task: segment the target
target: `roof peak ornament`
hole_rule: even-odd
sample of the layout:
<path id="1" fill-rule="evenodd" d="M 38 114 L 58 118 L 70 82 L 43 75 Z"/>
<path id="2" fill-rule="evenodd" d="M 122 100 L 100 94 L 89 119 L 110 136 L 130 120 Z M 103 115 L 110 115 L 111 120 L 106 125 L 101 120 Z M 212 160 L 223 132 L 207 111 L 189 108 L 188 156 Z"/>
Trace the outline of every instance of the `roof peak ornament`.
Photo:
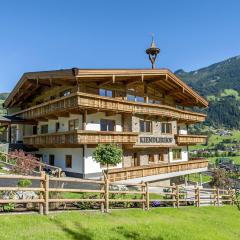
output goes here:
<path id="1" fill-rule="evenodd" d="M 155 69 L 156 68 L 155 63 L 157 56 L 160 52 L 160 49 L 156 47 L 156 45 L 154 40 L 154 36 L 152 33 L 152 40 L 150 48 L 146 49 L 146 54 L 148 54 L 149 58 L 150 61 L 152 65 L 152 69 Z"/>

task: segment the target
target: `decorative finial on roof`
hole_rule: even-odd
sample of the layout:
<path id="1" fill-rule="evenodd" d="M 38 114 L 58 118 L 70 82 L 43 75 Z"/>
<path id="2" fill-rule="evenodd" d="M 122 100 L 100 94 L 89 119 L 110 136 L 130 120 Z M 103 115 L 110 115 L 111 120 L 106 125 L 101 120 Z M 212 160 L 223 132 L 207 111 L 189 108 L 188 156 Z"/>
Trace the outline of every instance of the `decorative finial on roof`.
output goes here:
<path id="1" fill-rule="evenodd" d="M 155 63 L 157 56 L 160 52 L 160 49 L 156 47 L 156 45 L 154 40 L 154 36 L 152 33 L 152 40 L 150 48 L 146 49 L 146 52 L 149 56 L 149 60 L 151 61 L 152 65 L 152 69 L 155 69 Z"/>

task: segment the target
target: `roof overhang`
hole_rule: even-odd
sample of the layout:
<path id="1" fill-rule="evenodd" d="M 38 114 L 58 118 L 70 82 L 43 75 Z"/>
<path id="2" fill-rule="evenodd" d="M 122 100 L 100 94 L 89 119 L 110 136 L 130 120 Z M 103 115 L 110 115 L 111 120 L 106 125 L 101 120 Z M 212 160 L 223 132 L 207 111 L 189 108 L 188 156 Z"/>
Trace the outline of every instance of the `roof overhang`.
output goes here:
<path id="1" fill-rule="evenodd" d="M 34 124 L 32 125 L 36 124 L 36 122 L 31 120 L 26 120 L 19 117 L 13 116 L 0 116 L 0 125 L 4 126 L 3 125 L 19 124 Z"/>
<path id="2" fill-rule="evenodd" d="M 53 71 L 33 72 L 25 73 L 21 78 L 13 90 L 5 101 L 4 106 L 7 108 L 18 104 L 18 102 L 22 100 L 25 93 L 32 94 L 38 91 L 39 86 L 45 86 L 52 87 L 50 86 L 73 85 L 83 81 L 97 81 L 109 83 L 114 83 L 118 81 L 122 81 L 137 82 L 147 84 L 154 84 L 161 89 L 163 88 L 168 94 L 180 99 L 180 98 L 185 99 L 185 103 L 190 106 L 207 107 L 208 105 L 207 100 L 202 97 L 176 76 L 168 69 L 84 69 L 72 68 L 74 69 L 59 70 Z"/>

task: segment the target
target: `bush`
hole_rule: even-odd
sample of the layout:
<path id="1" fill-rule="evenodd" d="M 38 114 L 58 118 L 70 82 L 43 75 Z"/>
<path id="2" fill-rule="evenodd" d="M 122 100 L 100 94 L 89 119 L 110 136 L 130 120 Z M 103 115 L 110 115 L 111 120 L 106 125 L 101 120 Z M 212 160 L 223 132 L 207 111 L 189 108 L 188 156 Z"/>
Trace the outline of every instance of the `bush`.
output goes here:
<path id="1" fill-rule="evenodd" d="M 32 184 L 31 180 L 23 179 L 25 180 L 20 180 L 17 185 L 19 186 L 17 187 L 28 187 L 32 185 Z"/>

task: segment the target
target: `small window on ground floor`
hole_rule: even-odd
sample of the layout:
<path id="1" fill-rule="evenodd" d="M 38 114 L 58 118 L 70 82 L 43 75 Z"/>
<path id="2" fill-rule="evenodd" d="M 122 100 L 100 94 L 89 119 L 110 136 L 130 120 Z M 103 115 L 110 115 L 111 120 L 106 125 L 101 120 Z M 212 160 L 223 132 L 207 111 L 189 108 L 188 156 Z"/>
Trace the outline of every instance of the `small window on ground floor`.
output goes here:
<path id="1" fill-rule="evenodd" d="M 173 160 L 181 160 L 182 158 L 182 150 L 180 149 L 174 149 L 172 150 L 173 156 Z"/>
<path id="2" fill-rule="evenodd" d="M 65 158 L 65 167 L 68 168 L 72 168 L 72 155 L 66 155 Z"/>
<path id="3" fill-rule="evenodd" d="M 53 155 L 49 155 L 49 165 L 55 166 L 53 165 L 55 165 L 55 156 Z"/>

